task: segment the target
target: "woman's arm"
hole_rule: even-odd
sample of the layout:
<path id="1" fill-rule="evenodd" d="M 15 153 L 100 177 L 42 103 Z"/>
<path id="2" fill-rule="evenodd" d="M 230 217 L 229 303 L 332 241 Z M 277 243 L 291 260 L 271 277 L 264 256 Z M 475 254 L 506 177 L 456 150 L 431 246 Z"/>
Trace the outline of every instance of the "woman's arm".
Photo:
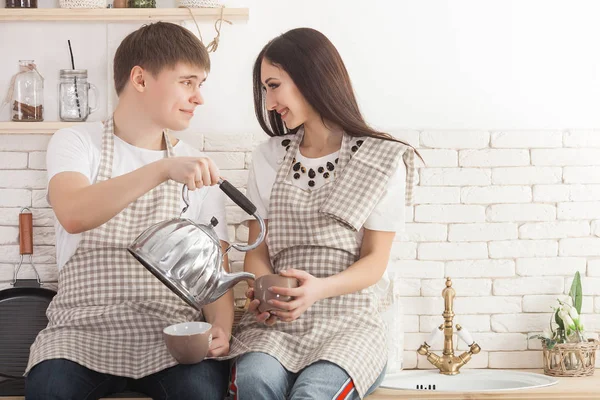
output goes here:
<path id="1" fill-rule="evenodd" d="M 266 241 L 263 241 L 256 249 L 249 251 L 245 254 L 244 265 L 244 271 L 255 274 L 256 278 L 260 277 L 260 276 L 273 273 Z M 259 237 L 260 229 L 258 222 L 252 219 L 249 223 L 249 235 L 248 242 L 252 243 Z M 268 230 L 268 220 L 265 220 L 265 237 Z"/>
<path id="2" fill-rule="evenodd" d="M 360 254 L 359 260 L 343 271 L 339 273 L 322 279 L 326 290 L 321 294 L 320 298 L 325 298 L 334 297 L 356 292 L 371 286 L 378 282 L 383 275 L 387 267 L 395 232 L 376 231 L 365 229 Z"/>
<path id="3" fill-rule="evenodd" d="M 286 311 L 272 311 L 281 320 L 287 322 L 295 320 L 314 303 L 322 299 L 353 293 L 374 285 L 382 277 L 387 265 L 395 232 L 376 231 L 365 229 L 359 260 L 340 273 L 324 278 L 317 278 L 302 270 L 293 269 L 282 271 L 281 275 L 298 278 L 301 285 L 297 288 L 274 288 L 269 290 L 275 293 L 295 298 L 289 302 L 283 302 L 272 299 L 272 304 Z"/>
<path id="4" fill-rule="evenodd" d="M 246 253 L 244 263 L 244 271 L 254 273 L 256 278 L 265 275 L 273 273 L 266 241 L 263 241 L 257 248 Z M 257 321 L 268 325 L 272 325 L 277 321 L 277 317 L 268 312 L 259 313 L 258 308 L 260 301 L 254 298 L 254 290 L 253 288 L 254 282 L 250 282 L 250 287 L 246 293 L 247 298 L 251 301 L 248 304 L 248 312 L 254 314 Z M 254 242 L 260 233 L 260 228 L 257 221 L 249 221 L 249 243 Z M 265 236 L 268 231 L 268 220 L 265 220 Z"/>

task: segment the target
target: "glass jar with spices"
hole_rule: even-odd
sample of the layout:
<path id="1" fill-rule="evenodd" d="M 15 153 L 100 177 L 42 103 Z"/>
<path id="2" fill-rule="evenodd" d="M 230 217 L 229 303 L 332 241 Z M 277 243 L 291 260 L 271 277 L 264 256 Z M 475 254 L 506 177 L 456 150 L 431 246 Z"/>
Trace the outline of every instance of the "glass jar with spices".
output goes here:
<path id="1" fill-rule="evenodd" d="M 43 121 L 43 91 L 44 79 L 38 71 L 36 66 L 33 60 L 19 60 L 19 71 L 13 78 L 13 82 L 11 83 L 12 91 L 11 113 L 13 121 L 36 122 Z"/>

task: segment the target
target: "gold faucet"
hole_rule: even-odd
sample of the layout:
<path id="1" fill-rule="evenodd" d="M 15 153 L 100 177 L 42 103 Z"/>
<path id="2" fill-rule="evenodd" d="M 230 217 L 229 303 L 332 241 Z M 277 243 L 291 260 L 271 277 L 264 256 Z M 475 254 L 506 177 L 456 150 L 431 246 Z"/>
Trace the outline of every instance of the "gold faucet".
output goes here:
<path id="1" fill-rule="evenodd" d="M 451 375 L 458 375 L 460 368 L 469 362 L 473 354 L 479 353 L 481 349 L 479 345 L 474 342 L 468 344 L 469 350 L 460 355 L 455 355 L 453 345 L 453 319 L 455 315 L 453 311 L 453 301 L 456 293 L 452 286 L 451 278 L 447 277 L 446 284 L 446 288 L 443 289 L 442 294 L 445 305 L 444 313 L 442 315 L 444 319 L 444 323 L 435 329 L 443 330 L 444 340 L 443 356 L 438 356 L 429 350 L 430 346 L 426 341 L 417 351 L 419 354 L 427 356 L 427 360 L 440 370 L 440 374 Z M 457 324 L 455 328 L 459 333 L 463 328 Z"/>

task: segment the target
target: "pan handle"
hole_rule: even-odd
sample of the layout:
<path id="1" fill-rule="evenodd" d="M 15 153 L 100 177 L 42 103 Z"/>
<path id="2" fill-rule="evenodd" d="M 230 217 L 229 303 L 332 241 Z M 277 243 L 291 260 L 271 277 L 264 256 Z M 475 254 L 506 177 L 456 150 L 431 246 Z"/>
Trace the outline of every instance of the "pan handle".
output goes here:
<path id="1" fill-rule="evenodd" d="M 26 207 L 21 209 L 19 216 L 19 234 L 20 254 L 24 255 L 28 254 L 29 255 L 33 254 L 33 232 L 32 213 L 30 209 Z M 27 212 L 23 211 L 27 210 Z"/>
<path id="2" fill-rule="evenodd" d="M 16 286 L 19 271 L 23 263 L 24 257 L 25 255 L 29 255 L 29 261 L 35 273 L 38 287 L 42 285 L 40 276 L 33 262 L 33 221 L 32 223 L 33 218 L 31 210 L 27 207 L 21 209 L 19 216 L 19 232 L 20 254 L 20 261 L 14 272 L 12 286 Z"/>

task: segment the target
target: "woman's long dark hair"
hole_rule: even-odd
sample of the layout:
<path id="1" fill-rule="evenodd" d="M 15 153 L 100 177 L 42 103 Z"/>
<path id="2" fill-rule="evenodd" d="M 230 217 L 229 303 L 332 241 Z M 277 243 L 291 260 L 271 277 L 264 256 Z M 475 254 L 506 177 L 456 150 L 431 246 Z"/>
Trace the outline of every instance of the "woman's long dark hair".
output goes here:
<path id="1" fill-rule="evenodd" d="M 397 141 L 412 147 L 411 145 L 394 138 L 389 134 L 377 131 L 368 126 L 363 117 L 358 106 L 347 70 L 337 50 L 327 37 L 318 31 L 310 28 L 298 28 L 289 31 L 273 39 L 262 49 L 255 62 L 253 72 L 253 84 L 255 112 L 260 126 L 270 136 L 279 136 L 289 134 L 295 134 L 298 128 L 287 130 L 278 112 L 266 110 L 265 94 L 261 80 L 261 64 L 264 59 L 286 71 L 308 103 L 314 108 L 324 121 L 329 121 L 339 126 L 348 134 L 355 137 L 366 136 Z"/>

